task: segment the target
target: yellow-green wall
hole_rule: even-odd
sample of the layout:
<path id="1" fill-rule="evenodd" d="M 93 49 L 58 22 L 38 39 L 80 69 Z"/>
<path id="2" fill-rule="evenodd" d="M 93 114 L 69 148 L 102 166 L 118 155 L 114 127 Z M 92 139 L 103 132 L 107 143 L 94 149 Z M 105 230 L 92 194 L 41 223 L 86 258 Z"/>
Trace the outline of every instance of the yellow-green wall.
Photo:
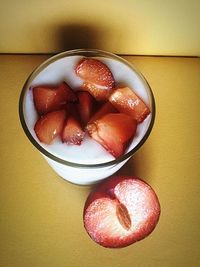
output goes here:
<path id="1" fill-rule="evenodd" d="M 70 48 L 85 47 L 97 48 L 107 50 L 115 53 L 126 54 L 169 55 L 187 55 L 189 56 L 200 55 L 200 0 L 170 0 L 166 1 L 160 0 L 96 0 L 75 1 L 59 0 L 55 1 L 47 0 L 36 0 L 32 1 L 22 0 L 0 0 L 0 53 L 38 53 L 59 52 Z"/>

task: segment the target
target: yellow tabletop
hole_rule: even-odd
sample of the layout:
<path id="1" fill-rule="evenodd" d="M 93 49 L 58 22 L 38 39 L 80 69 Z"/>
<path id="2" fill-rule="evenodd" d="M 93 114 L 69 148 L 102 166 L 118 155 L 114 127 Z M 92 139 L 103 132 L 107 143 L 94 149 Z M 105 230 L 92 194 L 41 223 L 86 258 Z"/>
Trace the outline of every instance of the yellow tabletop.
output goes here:
<path id="1" fill-rule="evenodd" d="M 0 121 L 1 128 L 0 135 L 0 144 L 1 158 L 0 165 L 1 175 L 0 198 L 0 267 L 101 267 L 121 267 L 136 266 L 141 267 L 170 266 L 200 266 L 199 246 L 200 236 L 200 137 L 200 58 L 153 57 L 129 56 L 124 57 L 136 66 L 145 76 L 153 90 L 156 102 L 156 118 L 154 128 L 147 142 L 119 172 L 121 174 L 137 175 L 147 181 L 156 191 L 160 200 L 162 210 L 160 220 L 154 232 L 147 238 L 131 246 L 121 249 L 107 249 L 98 245 L 91 240 L 83 227 L 82 214 L 85 200 L 92 187 L 88 186 L 83 187 L 71 184 L 59 177 L 55 173 L 29 141 L 21 128 L 18 115 L 18 100 L 22 86 L 30 72 L 51 55 L 0 55 L 0 108 L 1 112 Z"/>

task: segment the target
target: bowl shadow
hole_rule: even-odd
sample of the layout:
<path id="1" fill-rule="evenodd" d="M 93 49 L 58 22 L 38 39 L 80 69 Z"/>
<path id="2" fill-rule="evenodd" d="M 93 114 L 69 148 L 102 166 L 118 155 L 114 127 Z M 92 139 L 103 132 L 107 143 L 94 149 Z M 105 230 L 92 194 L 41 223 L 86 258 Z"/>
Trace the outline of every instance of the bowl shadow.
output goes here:
<path id="1" fill-rule="evenodd" d="M 153 162 L 152 161 L 150 156 L 149 156 L 151 152 L 150 146 L 146 145 L 144 145 L 140 150 L 135 153 L 129 160 L 115 175 L 121 175 L 136 176 L 144 180 L 148 183 L 152 182 L 151 181 L 151 177 L 149 176 L 151 172 Z"/>
<path id="2" fill-rule="evenodd" d="M 87 48 L 102 49 L 101 40 L 103 38 L 101 38 L 103 30 L 102 28 L 92 27 L 92 25 L 84 24 L 85 23 L 77 24 L 79 23 L 75 24 L 60 25 L 56 32 L 57 48 L 58 46 L 59 51 L 64 51 L 74 49 Z"/>

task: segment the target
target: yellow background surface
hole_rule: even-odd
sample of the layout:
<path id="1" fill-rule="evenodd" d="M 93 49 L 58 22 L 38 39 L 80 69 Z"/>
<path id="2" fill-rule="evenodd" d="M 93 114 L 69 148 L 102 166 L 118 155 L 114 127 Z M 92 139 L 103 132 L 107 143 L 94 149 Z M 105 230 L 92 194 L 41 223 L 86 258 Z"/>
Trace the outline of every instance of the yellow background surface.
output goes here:
<path id="1" fill-rule="evenodd" d="M 34 68 L 50 55 L 0 55 L 0 62 L 0 110 L 1 114 L 0 121 L 1 128 L 0 135 L 0 147 L 1 153 L 0 168 L 1 172 L 0 201 L 0 267 L 127 267 L 173 267 L 195 267 L 200 266 L 199 246 L 200 240 L 200 233 L 199 229 L 200 221 L 200 137 L 199 115 L 200 111 L 200 58 L 152 57 L 131 56 L 125 58 L 134 64 L 143 73 L 153 90 L 155 96 L 157 111 L 155 125 L 149 138 L 144 145 L 122 169 L 119 173 L 139 176 L 148 182 L 156 191 L 161 203 L 161 216 L 157 227 L 149 237 L 135 244 L 123 249 L 107 249 L 98 245 L 91 240 L 84 229 L 82 219 L 83 206 L 87 196 L 92 188 L 73 185 L 58 177 L 34 147 L 30 144 L 21 127 L 18 116 L 18 101 L 21 89 L 27 77 Z"/>
<path id="2" fill-rule="evenodd" d="M 154 55 L 200 55 L 200 0 L 170 0 L 166 1 L 160 0 L 143 1 L 133 0 L 104 0 L 100 1 L 94 0 L 73 1 L 65 0 L 54 1 L 44 0 L 36 0 L 32 1 L 22 0 L 0 0 L 0 53 L 51 53 L 63 51 L 71 48 L 88 47 L 97 48 L 121 54 Z"/>

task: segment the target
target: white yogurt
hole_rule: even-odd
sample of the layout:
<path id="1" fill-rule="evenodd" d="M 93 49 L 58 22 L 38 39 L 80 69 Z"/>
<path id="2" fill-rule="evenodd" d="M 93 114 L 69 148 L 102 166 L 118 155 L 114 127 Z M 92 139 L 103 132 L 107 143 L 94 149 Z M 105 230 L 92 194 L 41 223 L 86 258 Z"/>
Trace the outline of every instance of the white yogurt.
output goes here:
<path id="1" fill-rule="evenodd" d="M 74 55 L 72 56 L 66 56 L 54 61 L 42 70 L 31 82 L 24 96 L 23 108 L 24 114 L 24 119 L 28 129 L 34 139 L 47 151 L 51 154 L 62 160 L 69 162 L 88 165 L 100 164 L 114 160 L 114 157 L 109 153 L 99 144 L 90 137 L 86 136 L 80 146 L 63 144 L 58 137 L 51 145 L 45 145 L 39 141 L 34 131 L 34 126 L 38 117 L 37 113 L 34 106 L 32 92 L 31 88 L 36 86 L 45 84 L 54 85 L 58 84 L 64 81 L 72 88 L 76 91 L 84 81 L 77 77 L 74 70 L 77 63 L 84 56 Z M 84 166 L 71 166 L 57 162 L 57 161 L 44 155 L 47 161 L 58 174 L 65 179 L 71 182 L 79 184 L 91 184 L 107 177 L 111 175 L 124 165 L 128 158 L 118 163 L 114 162 L 112 165 L 100 167 Z M 127 65 L 115 59 L 103 57 L 103 58 L 94 57 L 105 63 L 110 69 L 113 74 L 116 84 L 116 86 L 127 86 L 133 89 L 136 94 L 149 106 L 150 104 L 150 95 L 147 91 L 148 86 L 140 75 Z M 142 140 L 150 125 L 152 117 L 152 112 L 144 121 L 138 125 L 136 135 L 127 150 L 128 151 L 132 150 Z"/>

